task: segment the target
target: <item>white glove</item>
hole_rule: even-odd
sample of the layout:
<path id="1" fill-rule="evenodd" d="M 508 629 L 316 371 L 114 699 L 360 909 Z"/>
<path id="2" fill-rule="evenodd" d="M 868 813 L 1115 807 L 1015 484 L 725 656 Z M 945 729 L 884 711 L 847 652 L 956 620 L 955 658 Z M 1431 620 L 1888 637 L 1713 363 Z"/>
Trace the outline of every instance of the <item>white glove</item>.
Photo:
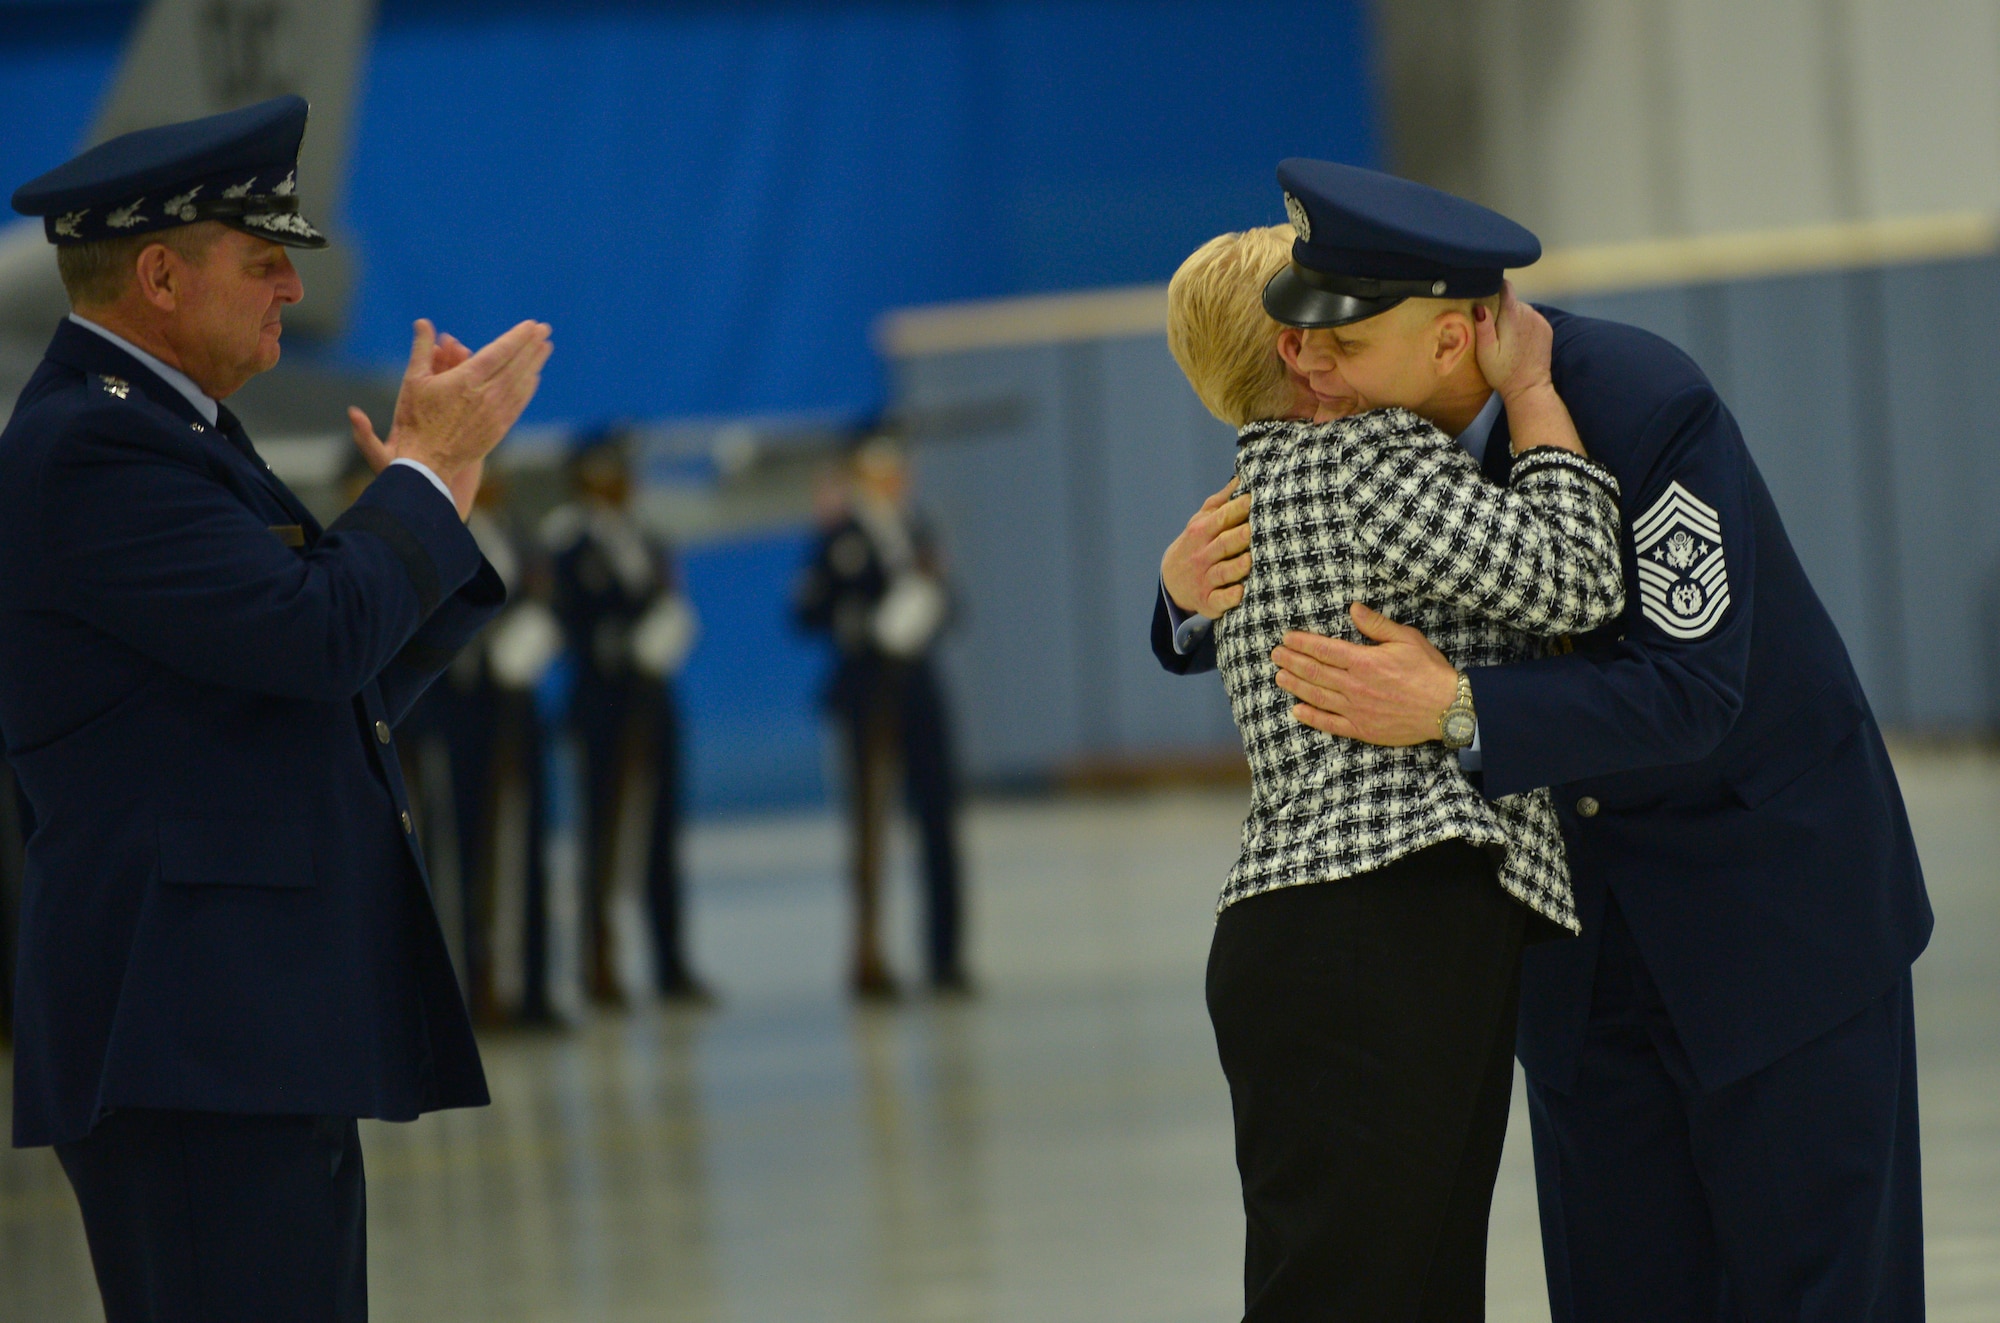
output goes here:
<path id="1" fill-rule="evenodd" d="M 696 612 L 684 596 L 674 593 L 662 597 L 641 619 L 633 630 L 630 645 L 634 667 L 649 678 L 658 679 L 678 673 L 699 637 L 699 620 Z"/>
<path id="2" fill-rule="evenodd" d="M 552 610 L 546 604 L 531 599 L 519 603 L 507 611 L 496 624 L 487 641 L 489 663 L 496 683 L 509 691 L 526 691 L 536 685 L 563 649 L 564 643 L 562 629 Z"/>
<path id="3" fill-rule="evenodd" d="M 926 649 L 942 625 L 947 606 L 944 591 L 935 579 L 913 571 L 896 578 L 877 607 L 872 620 L 872 632 L 877 647 L 889 656 L 905 660 L 915 658 Z"/>

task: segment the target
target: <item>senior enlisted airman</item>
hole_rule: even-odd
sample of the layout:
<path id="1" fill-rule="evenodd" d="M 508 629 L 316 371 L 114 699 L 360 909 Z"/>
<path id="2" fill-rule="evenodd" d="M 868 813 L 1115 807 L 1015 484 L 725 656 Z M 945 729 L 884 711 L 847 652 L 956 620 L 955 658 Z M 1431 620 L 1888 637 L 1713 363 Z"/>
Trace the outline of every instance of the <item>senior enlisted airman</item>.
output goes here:
<path id="1" fill-rule="evenodd" d="M 1458 673 L 1421 635 L 1356 605 L 1354 636 L 1338 640 L 1294 632 L 1274 654 L 1280 686 L 1300 700 L 1295 717 L 1326 732 L 1388 746 L 1434 741 L 1463 683 L 1477 723 L 1460 763 L 1491 798 L 1552 785 L 1568 846 L 1582 937 L 1532 948 L 1524 958 L 1517 1052 L 1527 1077 L 1551 1314 L 1558 1323 L 1670 1323 L 1754 1319 L 1903 1323 L 1923 1317 L 1923 1241 L 1911 965 L 1929 940 L 1933 918 L 1895 773 L 1843 642 L 1808 580 L 1734 418 L 1698 367 L 1675 346 L 1636 328 L 1544 308 L 1554 332 L 1551 378 L 1590 453 L 1621 482 L 1627 607 L 1621 619 L 1577 640 L 1572 653 Z M 1298 366 L 1373 407 L 1402 405 L 1458 437 L 1497 482 L 1508 474 L 1507 420 L 1484 380 L 1433 352 L 1457 267 L 1459 200 L 1383 173 L 1294 159 L 1278 169 L 1297 239 L 1292 262 L 1265 287 L 1266 312 L 1305 333 Z M 1161 663 L 1180 673 L 1214 666 L 1201 615 L 1231 608 L 1248 564 L 1244 505 L 1219 492 L 1166 557 L 1153 637 Z"/>
<path id="2" fill-rule="evenodd" d="M 528 404 L 550 349 L 547 326 L 525 321 L 475 355 L 421 321 L 386 443 L 358 413 L 349 420 L 377 476 L 348 512 L 324 529 L 264 463 L 223 399 L 278 361 L 282 310 L 304 294 L 286 250 L 326 242 L 298 208 L 295 169 L 308 106 L 289 97 L 110 140 L 15 191 L 15 209 L 44 219 L 72 305 L 0 437 L 0 736 L 33 811 L 20 939 L 13 1133 L 17 1146 L 53 1145 L 78 1198 L 108 1321 L 348 1321 L 366 1318 L 364 1196 L 356 1118 L 411 1119 L 424 1110 L 486 1103 L 485 1081 L 413 836 L 391 728 L 505 596 L 464 523 L 486 456 Z"/>

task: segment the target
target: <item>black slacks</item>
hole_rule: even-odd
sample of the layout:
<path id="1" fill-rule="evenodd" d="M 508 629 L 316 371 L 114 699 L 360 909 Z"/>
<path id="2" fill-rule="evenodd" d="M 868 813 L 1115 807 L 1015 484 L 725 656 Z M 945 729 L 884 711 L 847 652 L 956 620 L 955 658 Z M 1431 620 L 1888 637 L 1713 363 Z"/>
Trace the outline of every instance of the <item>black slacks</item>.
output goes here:
<path id="1" fill-rule="evenodd" d="M 1207 998 L 1234 1110 L 1237 1157 L 1246 1211 L 1245 1316 L 1249 1323 L 1334 1319 L 1344 1323 L 1457 1323 L 1484 1318 L 1486 1227 L 1510 1106 L 1520 955 L 1530 913 L 1499 888 L 1488 856 L 1460 842 L 1446 842 L 1356 877 L 1282 888 L 1234 903 L 1219 917 L 1208 966 Z"/>
<path id="2" fill-rule="evenodd" d="M 251 1116 L 130 1108 L 110 1113 L 85 1139 L 57 1146 L 56 1153 L 77 1195 L 108 1323 L 364 1323 L 367 1316 L 364 1175 L 357 1125 L 353 1117 Z"/>

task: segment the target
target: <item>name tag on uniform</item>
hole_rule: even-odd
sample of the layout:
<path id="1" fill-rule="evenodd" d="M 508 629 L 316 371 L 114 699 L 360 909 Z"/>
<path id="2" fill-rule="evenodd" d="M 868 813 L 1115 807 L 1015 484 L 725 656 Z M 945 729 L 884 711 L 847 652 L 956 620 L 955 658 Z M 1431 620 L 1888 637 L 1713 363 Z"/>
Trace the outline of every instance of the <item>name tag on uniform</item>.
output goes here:
<path id="1" fill-rule="evenodd" d="M 286 546 L 292 548 L 301 548 L 305 546 L 305 537 L 303 527 L 297 524 L 269 525 L 269 530 Z"/>

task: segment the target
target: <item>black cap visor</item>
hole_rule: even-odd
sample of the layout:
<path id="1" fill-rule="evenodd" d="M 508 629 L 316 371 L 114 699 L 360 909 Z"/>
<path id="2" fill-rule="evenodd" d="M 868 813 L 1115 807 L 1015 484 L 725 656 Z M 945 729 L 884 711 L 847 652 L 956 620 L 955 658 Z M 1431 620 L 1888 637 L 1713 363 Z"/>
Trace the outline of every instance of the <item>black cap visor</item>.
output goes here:
<path id="1" fill-rule="evenodd" d="M 1322 329 L 1340 326 L 1372 318 L 1400 304 L 1410 296 L 1402 294 L 1373 297 L 1362 297 L 1329 289 L 1315 283 L 1295 264 L 1277 272 L 1265 286 L 1261 297 L 1267 314 L 1281 324 L 1303 329 Z"/>
<path id="2" fill-rule="evenodd" d="M 194 219 L 212 219 L 252 236 L 287 247 L 318 250 L 327 246 L 328 241 L 323 233 L 300 213 L 296 195 L 259 194 L 240 198 L 224 198 L 195 203 L 188 210 L 194 213 Z"/>
<path id="3" fill-rule="evenodd" d="M 325 249 L 329 243 L 328 239 L 314 227 L 307 233 L 284 230 L 258 224 L 254 218 L 221 219 L 220 223 L 257 238 L 286 247 L 302 249 Z"/>

